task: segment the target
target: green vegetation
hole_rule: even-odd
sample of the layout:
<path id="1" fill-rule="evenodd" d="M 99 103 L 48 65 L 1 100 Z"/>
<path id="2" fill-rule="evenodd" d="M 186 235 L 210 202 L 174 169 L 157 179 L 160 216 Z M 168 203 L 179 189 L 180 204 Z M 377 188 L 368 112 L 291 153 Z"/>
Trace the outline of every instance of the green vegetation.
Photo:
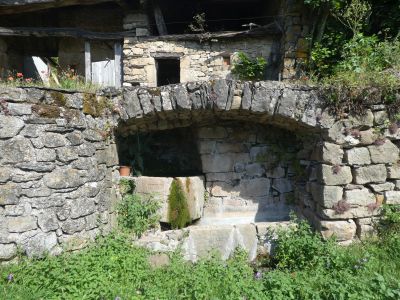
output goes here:
<path id="1" fill-rule="evenodd" d="M 156 226 L 159 220 L 157 212 L 160 207 L 159 202 L 151 196 L 145 198 L 145 197 L 138 195 L 134 193 L 134 183 L 131 181 L 122 179 L 120 185 L 120 189 L 122 196 L 122 200 L 117 207 L 118 217 L 118 226 L 124 231 L 134 233 L 138 238 L 147 230 Z"/>
<path id="2" fill-rule="evenodd" d="M 400 298 L 400 235 L 396 227 L 385 227 L 385 234 L 379 239 L 374 239 L 346 247 L 339 246 L 331 240 L 326 242 L 303 221 L 297 221 L 298 225 L 286 230 L 279 230 L 273 234 L 276 244 L 274 257 L 260 257 L 256 263 L 250 264 L 246 261 L 247 255 L 239 251 L 225 263 L 215 256 L 195 263 L 184 262 L 178 254 L 171 254 L 170 265 L 159 268 L 152 268 L 148 261 L 149 254 L 146 250 L 132 246 L 129 237 L 115 233 L 105 238 L 101 238 L 89 248 L 79 253 L 67 253 L 57 257 L 50 257 L 33 261 L 22 258 L 20 264 L 0 267 L 0 298 L 5 300 L 62 299 L 236 299 L 269 299 L 273 300 L 294 299 L 348 299 L 387 300 Z M 387 212 L 382 221 L 400 225 L 400 207 L 388 207 L 391 212 Z"/>
<path id="3" fill-rule="evenodd" d="M 185 189 L 180 179 L 174 178 L 171 184 L 170 191 L 168 198 L 168 219 L 173 229 L 179 229 L 183 228 L 188 225 L 191 221 L 188 205 L 187 192 L 186 194 Z M 190 182 L 186 181 L 187 190 L 190 185 Z"/>
<path id="4" fill-rule="evenodd" d="M 310 37 L 313 46 L 308 65 L 308 74 L 305 78 L 310 78 L 325 86 L 326 95 L 335 112 L 339 115 L 350 112 L 361 113 L 367 105 L 380 102 L 384 102 L 389 105 L 391 113 L 395 113 L 400 105 L 400 100 L 398 96 L 400 89 L 400 44 L 398 27 L 400 23 L 399 2 L 387 0 L 381 1 L 373 0 L 369 1 L 363 0 L 304 0 L 306 4 L 311 5 L 319 17 L 315 19 L 314 30 Z"/>
<path id="5" fill-rule="evenodd" d="M 83 107 L 82 109 L 83 113 L 91 115 L 94 117 L 98 117 L 102 115 L 107 109 L 112 110 L 113 106 L 112 101 L 103 96 L 96 96 L 96 94 L 90 93 L 84 93 L 83 96 Z"/>
<path id="6" fill-rule="evenodd" d="M 9 72 L 8 76 L 4 78 L 0 78 L 0 85 L 15 87 L 43 87 L 59 89 L 72 90 L 82 91 L 87 92 L 95 92 L 100 86 L 90 83 L 86 82 L 85 78 L 77 74 L 75 70 L 71 68 L 64 70 L 58 65 L 52 68 L 51 73 L 51 77 L 50 75 L 49 80 L 46 84 L 41 80 L 37 80 L 30 78 L 25 77 L 23 73 L 17 72 Z"/>
<path id="7" fill-rule="evenodd" d="M 245 53 L 239 52 L 236 59 L 234 61 L 233 65 L 232 74 L 236 75 L 240 80 L 249 80 L 253 81 L 260 80 L 264 80 L 265 69 L 267 64 L 266 60 L 262 57 L 258 57 L 254 59 L 249 58 Z"/>

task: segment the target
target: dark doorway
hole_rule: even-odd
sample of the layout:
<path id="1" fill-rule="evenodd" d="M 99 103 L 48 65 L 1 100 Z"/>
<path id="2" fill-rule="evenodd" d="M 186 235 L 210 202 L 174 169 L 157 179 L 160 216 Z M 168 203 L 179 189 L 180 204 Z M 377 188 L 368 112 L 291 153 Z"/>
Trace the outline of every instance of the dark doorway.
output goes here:
<path id="1" fill-rule="evenodd" d="M 158 86 L 162 86 L 172 84 L 180 83 L 180 60 L 178 59 L 164 59 L 160 58 L 162 59 L 156 59 L 157 73 L 157 84 Z"/>

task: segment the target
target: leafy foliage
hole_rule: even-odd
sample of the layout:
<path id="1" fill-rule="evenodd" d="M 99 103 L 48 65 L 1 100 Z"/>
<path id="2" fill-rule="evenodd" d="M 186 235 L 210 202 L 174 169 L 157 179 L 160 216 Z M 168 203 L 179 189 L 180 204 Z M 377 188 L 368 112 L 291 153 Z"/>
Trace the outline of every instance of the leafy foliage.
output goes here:
<path id="1" fill-rule="evenodd" d="M 124 180 L 120 182 L 120 190 L 123 196 L 122 199 L 117 208 L 118 216 L 118 224 L 120 228 L 126 231 L 131 232 L 140 237 L 146 230 L 156 226 L 159 219 L 157 212 L 160 207 L 160 203 L 151 196 L 145 198 L 134 193 L 134 185 L 132 181 Z"/>
<path id="2" fill-rule="evenodd" d="M 378 228 L 381 234 L 385 235 L 389 235 L 400 231 L 400 205 L 384 205 L 382 209 L 382 216 L 380 220 L 378 226 L 379 224 Z"/>
<path id="3" fill-rule="evenodd" d="M 367 2 L 363 0 L 351 0 L 350 3 L 342 8 L 336 8 L 334 11 L 334 16 L 345 26 L 350 29 L 354 37 L 355 36 L 360 33 L 363 28 L 367 23 L 367 21 L 371 14 L 371 5 Z"/>
<path id="4" fill-rule="evenodd" d="M 400 298 L 400 284 L 398 280 L 400 273 L 400 240 L 398 232 L 387 238 L 369 241 L 363 244 L 359 243 L 346 247 L 341 247 L 330 241 L 326 242 L 304 222 L 299 222 L 298 226 L 286 232 L 282 230 L 278 232 L 276 254 L 272 264 L 267 266 L 258 265 L 255 270 L 247 263 L 247 255 L 242 251 L 237 251 L 234 256 L 224 262 L 216 256 L 201 260 L 194 264 L 183 261 L 178 253 L 170 256 L 170 265 L 159 268 L 152 268 L 148 263 L 149 254 L 146 250 L 132 246 L 129 237 L 115 233 L 105 238 L 101 238 L 89 248 L 78 253 L 66 253 L 56 257 L 49 257 L 39 260 L 22 259 L 19 265 L 0 266 L 0 298 L 5 300 L 14 299 L 28 300 L 47 299 L 182 299 L 245 299 L 275 300 L 297 299 L 343 299 L 394 300 Z"/>
<path id="5" fill-rule="evenodd" d="M 170 192 L 168 198 L 168 219 L 170 222 L 172 228 L 175 229 L 182 228 L 189 224 L 191 220 L 188 205 L 188 201 L 187 196 L 182 183 L 179 179 L 175 178 L 171 183 Z"/>
<path id="6" fill-rule="evenodd" d="M 258 57 L 254 59 L 249 58 L 245 53 L 239 52 L 233 64 L 232 74 L 236 75 L 240 80 L 263 80 L 264 78 L 265 70 L 267 63 L 265 59 L 261 57 Z"/>
<path id="7" fill-rule="evenodd" d="M 334 247 L 333 241 L 324 242 L 321 237 L 314 233 L 310 225 L 304 220 L 300 221 L 295 219 L 297 226 L 286 229 L 279 229 L 275 234 L 277 235 L 276 242 L 276 246 L 273 260 L 276 267 L 293 271 L 302 269 L 315 267 L 326 261 L 327 255 L 329 255 Z"/>

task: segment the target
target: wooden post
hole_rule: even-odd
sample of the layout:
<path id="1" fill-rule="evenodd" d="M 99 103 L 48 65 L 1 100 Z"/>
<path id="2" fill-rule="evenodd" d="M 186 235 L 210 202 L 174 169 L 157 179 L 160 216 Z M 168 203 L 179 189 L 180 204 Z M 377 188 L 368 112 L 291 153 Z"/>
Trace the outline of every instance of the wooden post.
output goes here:
<path id="1" fill-rule="evenodd" d="M 168 34 L 167 29 L 162 11 L 160 6 L 157 0 L 154 0 L 153 3 L 154 15 L 158 32 L 160 36 Z"/>
<path id="2" fill-rule="evenodd" d="M 120 87 L 122 86 L 122 59 L 121 61 L 122 53 L 122 46 L 121 42 L 115 42 L 114 46 L 115 56 L 115 87 L 119 88 Z"/>
<path id="3" fill-rule="evenodd" d="M 90 43 L 89 41 L 85 41 L 85 77 L 86 83 L 88 83 L 92 81 L 92 75 L 91 58 L 91 54 Z"/>

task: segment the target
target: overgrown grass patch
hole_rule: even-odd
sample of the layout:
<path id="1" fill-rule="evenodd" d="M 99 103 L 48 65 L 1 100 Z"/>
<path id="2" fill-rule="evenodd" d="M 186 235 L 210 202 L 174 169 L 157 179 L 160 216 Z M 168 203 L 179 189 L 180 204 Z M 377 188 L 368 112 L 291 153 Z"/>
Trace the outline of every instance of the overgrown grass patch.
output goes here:
<path id="1" fill-rule="evenodd" d="M 400 299 L 400 236 L 398 232 L 387 233 L 380 239 L 375 239 L 345 247 L 339 246 L 335 243 L 322 241 L 319 235 L 312 232 L 306 223 L 302 222 L 285 232 L 278 232 L 276 256 L 253 265 L 246 261 L 247 254 L 238 250 L 234 256 L 224 263 L 216 255 L 193 264 L 183 261 L 179 253 L 171 254 L 170 265 L 159 268 L 152 268 L 148 261 L 149 254 L 146 250 L 132 246 L 131 238 L 127 235 L 113 234 L 105 238 L 101 238 L 89 248 L 79 253 L 67 253 L 57 257 L 49 257 L 38 260 L 23 260 L 17 265 L 3 266 L 0 270 L 0 299 L 139 299 L 333 299 Z"/>

